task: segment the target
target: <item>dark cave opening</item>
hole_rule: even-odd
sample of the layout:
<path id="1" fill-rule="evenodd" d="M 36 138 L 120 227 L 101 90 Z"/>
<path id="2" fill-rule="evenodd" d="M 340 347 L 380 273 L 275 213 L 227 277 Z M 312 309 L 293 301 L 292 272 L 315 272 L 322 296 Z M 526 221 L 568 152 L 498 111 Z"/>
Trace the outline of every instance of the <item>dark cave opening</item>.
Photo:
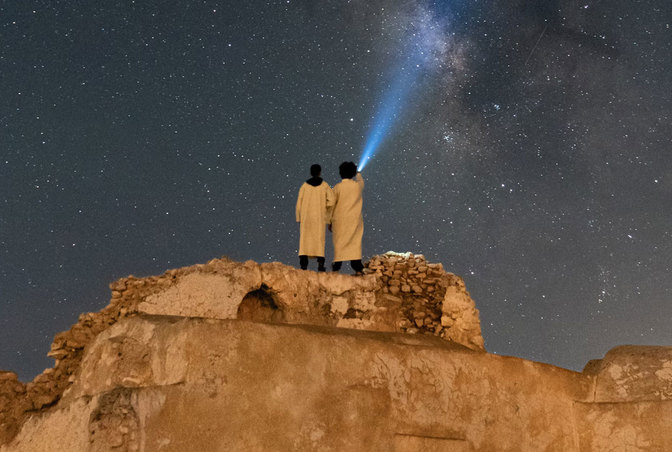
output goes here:
<path id="1" fill-rule="evenodd" d="M 284 312 L 280 308 L 276 302 L 269 287 L 263 284 L 260 288 L 250 292 L 244 297 L 238 308 L 237 315 L 237 319 L 256 322 L 277 323 L 284 323 Z"/>

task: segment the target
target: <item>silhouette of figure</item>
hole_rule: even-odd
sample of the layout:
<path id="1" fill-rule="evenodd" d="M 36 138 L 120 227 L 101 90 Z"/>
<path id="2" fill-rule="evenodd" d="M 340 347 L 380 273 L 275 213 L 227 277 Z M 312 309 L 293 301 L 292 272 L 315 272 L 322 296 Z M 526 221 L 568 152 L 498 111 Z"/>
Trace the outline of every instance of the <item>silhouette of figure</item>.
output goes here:
<path id="1" fill-rule="evenodd" d="M 336 272 L 340 271 L 343 261 L 349 260 L 356 275 L 361 275 L 363 270 L 362 255 L 363 220 L 362 213 L 364 180 L 358 171 L 355 162 L 343 162 L 339 167 L 339 171 L 342 181 L 333 188 L 334 198 L 334 204 L 329 229 L 333 233 L 334 261 L 331 269 Z"/>
<path id="2" fill-rule="evenodd" d="M 299 261 L 301 269 L 307 270 L 309 257 L 317 257 L 318 271 L 326 271 L 325 265 L 325 229 L 330 217 L 333 200 L 332 188 L 321 177 L 321 166 L 315 163 L 310 169 L 311 176 L 300 188 L 296 205 L 296 221 L 300 223 Z"/>

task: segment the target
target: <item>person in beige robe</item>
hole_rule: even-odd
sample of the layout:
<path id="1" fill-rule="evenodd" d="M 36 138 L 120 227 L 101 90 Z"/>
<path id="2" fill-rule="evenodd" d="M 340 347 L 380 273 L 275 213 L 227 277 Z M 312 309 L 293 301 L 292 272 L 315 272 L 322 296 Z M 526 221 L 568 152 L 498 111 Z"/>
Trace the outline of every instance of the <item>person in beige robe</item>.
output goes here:
<path id="1" fill-rule="evenodd" d="M 331 269 L 336 272 L 340 270 L 343 261 L 349 260 L 353 269 L 358 275 L 363 273 L 362 254 L 363 222 L 362 211 L 363 201 L 362 194 L 364 186 L 364 181 L 356 166 L 353 162 L 344 162 L 339 167 L 339 172 L 343 180 L 333 188 L 334 198 L 334 204 L 329 229 L 333 234 L 334 257 Z"/>
<path id="2" fill-rule="evenodd" d="M 296 221 L 300 223 L 300 237 L 299 254 L 300 268 L 307 270 L 309 257 L 316 257 L 318 262 L 318 271 L 326 271 L 325 265 L 325 230 L 330 218 L 333 201 L 332 189 L 321 177 L 321 165 L 313 164 L 310 169 L 311 177 L 300 188 L 296 205 Z"/>

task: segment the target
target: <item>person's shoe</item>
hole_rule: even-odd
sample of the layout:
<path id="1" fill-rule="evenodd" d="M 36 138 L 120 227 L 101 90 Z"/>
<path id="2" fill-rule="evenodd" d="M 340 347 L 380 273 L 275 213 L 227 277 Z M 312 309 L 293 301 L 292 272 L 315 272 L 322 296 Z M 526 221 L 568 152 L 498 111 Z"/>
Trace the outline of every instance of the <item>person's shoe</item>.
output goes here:
<path id="1" fill-rule="evenodd" d="M 326 270 L 325 266 L 318 266 L 318 272 L 326 272 Z"/>

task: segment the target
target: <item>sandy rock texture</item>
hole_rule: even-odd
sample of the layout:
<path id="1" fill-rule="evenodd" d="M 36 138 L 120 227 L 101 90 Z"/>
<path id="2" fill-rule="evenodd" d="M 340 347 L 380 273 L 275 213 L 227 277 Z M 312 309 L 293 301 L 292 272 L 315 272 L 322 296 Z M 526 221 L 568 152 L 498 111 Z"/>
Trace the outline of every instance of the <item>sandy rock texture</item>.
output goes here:
<path id="1" fill-rule="evenodd" d="M 594 373 L 597 377 L 595 395 L 596 401 L 605 402 L 672 401 L 672 347 L 620 346 L 609 351 L 602 360 L 591 362 L 589 367 L 584 371 Z"/>
<path id="2" fill-rule="evenodd" d="M 603 359 L 589 362 L 583 373 L 594 377 L 594 403 L 577 403 L 576 410 L 584 425 L 581 431 L 580 440 L 581 450 L 665 451 L 672 450 L 672 378 L 672 347 L 626 345 L 617 347 L 609 351 Z"/>
<path id="3" fill-rule="evenodd" d="M 200 317 L 220 319 L 239 319 L 281 323 L 321 325 L 377 331 L 404 332 L 411 334 L 431 334 L 476 350 L 484 350 L 478 312 L 461 278 L 445 271 L 441 264 L 427 262 L 423 256 L 406 253 L 389 252 L 381 256 L 375 256 L 366 264 L 364 277 L 298 270 L 280 263 L 257 264 L 251 260 L 243 264 L 226 260 L 214 260 L 204 266 L 182 269 L 146 283 L 148 288 L 162 288 L 140 296 L 141 300 L 134 304 L 138 313 Z M 120 286 L 119 293 L 122 298 L 127 298 L 126 292 Z"/>
<path id="4" fill-rule="evenodd" d="M 140 278 L 130 275 L 110 284 L 111 303 L 99 312 L 82 314 L 75 325 L 55 337 L 48 355 L 55 359 L 55 364 L 27 384 L 20 382 L 12 372 L 0 372 L 0 444 L 11 439 L 28 415 L 53 406 L 73 382 L 86 346 L 103 331 L 121 319 L 141 314 L 222 319 L 238 319 L 264 322 L 319 325 L 379 331 L 432 334 L 477 350 L 484 350 L 477 311 L 460 278 L 443 270 L 441 264 L 428 263 L 420 254 L 389 252 L 382 256 L 375 256 L 368 262 L 365 276 L 357 277 L 341 274 L 304 271 L 279 263 L 236 262 L 226 258 L 214 259 L 207 263 L 167 271 L 161 275 Z M 398 280 L 411 285 L 416 289 L 393 295 Z M 385 274 L 390 273 L 402 275 L 390 281 Z M 416 326 L 408 327 L 409 321 L 417 322 Z"/>
<path id="5" fill-rule="evenodd" d="M 421 254 L 388 252 L 367 262 L 364 276 L 303 271 L 278 263 L 235 262 L 225 258 L 144 278 L 130 276 L 111 283 L 111 303 L 99 312 L 82 314 L 70 330 L 57 334 L 49 353 L 56 363 L 29 383 L 20 382 L 14 373 L 0 371 L 0 452 L 31 451 L 279 450 L 446 451 L 496 450 L 549 451 L 672 451 L 672 347 L 621 346 L 610 351 L 603 359 L 590 361 L 582 374 L 520 359 L 484 353 L 478 312 L 461 278 L 445 271 L 441 264 L 427 262 Z"/>
<path id="6" fill-rule="evenodd" d="M 451 450 L 577 450 L 578 444 L 573 403 L 586 400 L 591 395 L 591 378 L 578 373 L 518 359 L 477 352 L 433 336 L 351 330 L 324 326 L 267 324 L 232 320 L 183 319 L 143 315 L 123 320 L 99 335 L 88 349 L 75 382 L 52 411 L 31 417 L 15 440 L 1 451 L 58 451 L 51 437 L 68 436 L 67 450 L 217 450 L 329 450 L 340 451 Z M 77 435 L 69 432 L 76 425 Z"/>
<path id="7" fill-rule="evenodd" d="M 380 451 L 540 451 L 667 451 L 672 449 L 672 434 L 669 430 L 672 405 L 666 400 L 651 401 L 601 402 L 595 398 L 600 374 L 580 373 L 519 359 L 474 351 L 434 336 L 357 330 L 324 326 L 279 324 L 139 314 L 122 320 L 100 334 L 87 348 L 75 380 L 55 406 L 31 416 L 11 442 L 0 447 L 0 452 L 79 451 L 287 450 Z M 648 348 L 647 352 L 660 356 L 670 350 Z M 628 353 L 640 359 L 634 347 Z"/>

